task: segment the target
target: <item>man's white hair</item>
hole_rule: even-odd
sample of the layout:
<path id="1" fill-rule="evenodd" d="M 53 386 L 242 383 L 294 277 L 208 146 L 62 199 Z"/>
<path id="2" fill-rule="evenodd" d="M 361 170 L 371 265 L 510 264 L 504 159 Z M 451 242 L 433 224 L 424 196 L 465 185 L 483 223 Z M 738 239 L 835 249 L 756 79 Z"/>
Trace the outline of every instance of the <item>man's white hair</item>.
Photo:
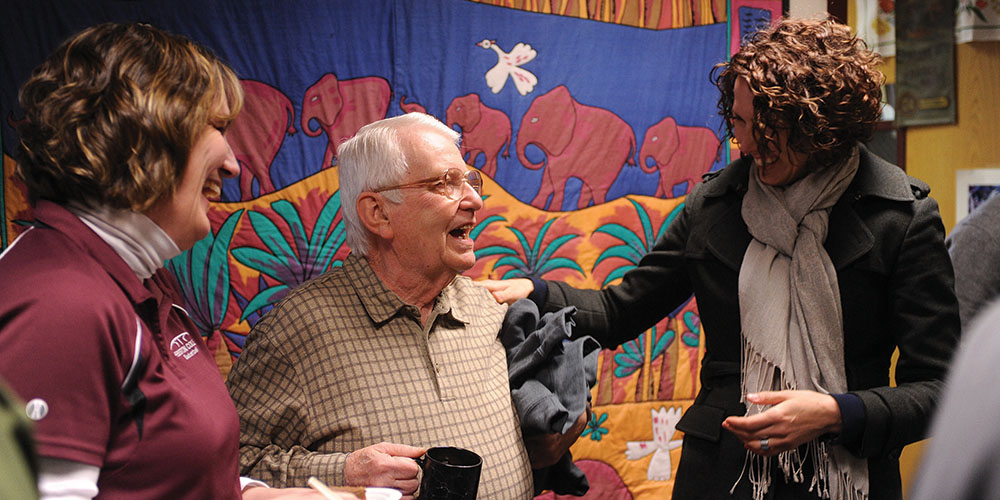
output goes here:
<path id="1" fill-rule="evenodd" d="M 346 229 L 346 242 L 353 251 L 363 256 L 368 254 L 370 233 L 360 221 L 355 203 L 362 192 L 400 183 L 405 176 L 409 167 L 402 138 L 415 129 L 424 128 L 442 134 L 458 146 L 460 142 L 460 134 L 430 115 L 414 112 L 374 122 L 363 127 L 352 137 L 338 147 L 338 164 L 342 215 Z M 403 199 L 398 191 L 386 191 L 383 195 L 393 203 L 398 203 Z"/>

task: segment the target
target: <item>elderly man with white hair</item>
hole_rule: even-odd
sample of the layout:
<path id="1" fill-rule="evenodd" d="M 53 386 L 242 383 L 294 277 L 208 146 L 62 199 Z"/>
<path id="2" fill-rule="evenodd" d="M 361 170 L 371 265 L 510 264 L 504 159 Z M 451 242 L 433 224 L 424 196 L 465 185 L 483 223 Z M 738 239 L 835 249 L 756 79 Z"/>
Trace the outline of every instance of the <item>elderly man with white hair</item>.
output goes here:
<path id="1" fill-rule="evenodd" d="M 386 486 L 400 489 L 407 499 L 417 490 L 419 466 L 413 461 L 431 446 L 454 446 L 472 450 L 484 458 L 478 498 L 523 499 L 532 497 L 532 467 L 511 399 L 505 350 L 497 338 L 506 310 L 483 288 L 459 274 L 475 265 L 471 232 L 482 204 L 480 173 L 467 167 L 460 154 L 458 133 L 426 114 L 410 113 L 369 124 L 339 147 L 340 190 L 351 253 L 342 266 L 296 288 L 255 326 L 227 382 L 241 421 L 240 464 L 243 471 L 275 485 L 302 484 L 312 475 L 334 485 Z M 583 428 L 578 426 L 557 441 L 541 461 L 561 456 Z"/>

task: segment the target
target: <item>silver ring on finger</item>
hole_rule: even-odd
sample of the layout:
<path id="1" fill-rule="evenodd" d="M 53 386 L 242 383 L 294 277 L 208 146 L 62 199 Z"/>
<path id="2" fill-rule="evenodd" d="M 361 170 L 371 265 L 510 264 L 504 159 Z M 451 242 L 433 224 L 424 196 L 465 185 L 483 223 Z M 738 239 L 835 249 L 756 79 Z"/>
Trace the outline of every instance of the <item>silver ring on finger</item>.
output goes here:
<path id="1" fill-rule="evenodd" d="M 761 450 L 765 452 L 770 451 L 769 440 L 769 438 L 765 437 L 761 439 L 760 438 L 760 442 Z"/>

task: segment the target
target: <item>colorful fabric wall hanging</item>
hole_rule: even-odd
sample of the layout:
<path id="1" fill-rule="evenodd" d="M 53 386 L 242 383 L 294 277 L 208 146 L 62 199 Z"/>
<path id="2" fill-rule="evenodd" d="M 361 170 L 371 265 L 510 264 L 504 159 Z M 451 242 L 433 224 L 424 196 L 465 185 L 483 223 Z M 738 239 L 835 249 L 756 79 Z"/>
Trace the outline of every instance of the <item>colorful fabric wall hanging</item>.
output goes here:
<path id="1" fill-rule="evenodd" d="M 578 287 L 600 288 L 615 283 L 650 248 L 676 215 L 694 183 L 729 160 L 709 71 L 731 51 L 730 39 L 773 17 L 776 2 L 734 1 L 731 15 L 724 0 L 561 0 L 433 1 L 381 0 L 215 1 L 210 9 L 196 0 L 153 2 L 38 0 L 5 6 L 0 76 L 3 152 L 3 246 L 8 245 L 32 220 L 24 186 L 12 177 L 18 120 L 17 89 L 32 69 L 65 37 L 89 25 L 110 20 L 137 20 L 191 36 L 221 55 L 240 74 L 246 93 L 245 109 L 226 135 L 241 165 L 241 176 L 225 182 L 223 201 L 211 205 L 212 235 L 169 263 L 183 289 L 192 316 L 213 349 L 224 375 L 238 355 L 253 324 L 293 287 L 341 263 L 350 250 L 345 243 L 337 174 L 337 144 L 367 122 L 416 110 L 432 114 L 463 133 L 467 162 L 485 174 L 484 205 L 474 232 L 478 261 L 467 274 L 473 278 L 531 276 L 564 280 Z M 601 355 L 591 423 L 572 451 L 592 483 L 590 498 L 669 498 L 681 437 L 673 427 L 696 393 L 702 338 L 697 306 L 692 299 L 636 339 Z"/>

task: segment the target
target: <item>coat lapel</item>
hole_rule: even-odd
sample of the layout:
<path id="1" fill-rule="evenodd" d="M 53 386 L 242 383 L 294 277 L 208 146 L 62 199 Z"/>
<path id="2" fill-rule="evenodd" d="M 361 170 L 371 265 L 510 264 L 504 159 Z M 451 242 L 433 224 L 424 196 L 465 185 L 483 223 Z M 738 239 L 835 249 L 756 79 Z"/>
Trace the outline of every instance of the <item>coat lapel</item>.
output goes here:
<path id="1" fill-rule="evenodd" d="M 856 211 L 855 206 L 862 198 L 875 197 L 897 201 L 912 201 L 916 198 L 913 193 L 913 181 L 899 168 L 869 152 L 864 145 L 859 145 L 860 153 L 860 163 L 858 173 L 845 193 L 831 211 L 828 235 L 825 245 L 835 269 L 840 270 L 852 264 L 875 247 L 875 236 Z"/>
<path id="2" fill-rule="evenodd" d="M 712 254 L 728 267 L 737 272 L 740 270 L 745 252 L 751 241 L 751 237 L 741 215 L 741 203 L 730 205 L 711 229 L 708 238 L 707 247 Z"/>
<path id="3" fill-rule="evenodd" d="M 854 210 L 853 203 L 855 197 L 846 194 L 838 202 L 831 211 L 828 233 L 824 245 L 833 264 L 835 269 L 839 271 L 851 264 L 868 252 L 874 247 L 874 236 Z"/>
<path id="4" fill-rule="evenodd" d="M 742 159 L 738 159 L 725 169 L 719 172 L 718 177 L 711 184 L 706 186 L 705 205 L 717 205 L 721 213 L 711 216 L 718 218 L 708 233 L 706 245 L 709 252 L 731 269 L 738 272 L 751 238 L 741 213 L 742 198 L 746 191 L 749 172 L 749 163 Z"/>

